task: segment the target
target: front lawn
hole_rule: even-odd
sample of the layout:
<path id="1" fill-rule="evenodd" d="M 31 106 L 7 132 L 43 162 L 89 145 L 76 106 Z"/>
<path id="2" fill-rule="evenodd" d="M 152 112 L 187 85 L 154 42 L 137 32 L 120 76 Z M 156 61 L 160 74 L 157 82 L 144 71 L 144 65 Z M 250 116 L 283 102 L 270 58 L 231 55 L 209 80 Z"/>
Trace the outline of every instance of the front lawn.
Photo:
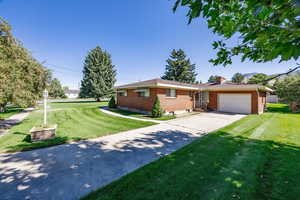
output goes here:
<path id="1" fill-rule="evenodd" d="M 218 199 L 226 200 L 233 199 L 269 199 L 284 200 L 299 199 L 300 193 L 300 114 L 295 114 L 289 113 L 286 105 L 278 105 L 270 104 L 268 112 L 262 115 L 250 115 L 222 129 L 207 135 L 197 140 L 183 148 L 171 154 L 145 166 L 102 188 L 92 193 L 83 199 L 115 200 L 156 199 L 172 200 L 181 199 L 196 200 L 201 199 L 205 200 Z"/>
<path id="2" fill-rule="evenodd" d="M 12 106 L 8 106 L 7 108 L 6 106 L 6 111 L 4 112 L 0 112 L 0 120 L 2 120 L 8 118 L 13 115 L 18 113 L 24 110 L 23 108 Z"/>
<path id="3" fill-rule="evenodd" d="M 39 110 L 34 112 L 20 124 L 12 128 L 7 135 L 0 137 L 0 152 L 8 152 L 21 151 L 55 145 L 64 143 L 75 140 L 79 140 L 101 136 L 128 130 L 148 126 L 156 123 L 139 121 L 121 118 L 113 116 L 103 113 L 99 110 L 99 106 L 106 106 L 108 102 L 97 103 L 99 102 L 88 102 L 70 103 L 64 102 L 66 103 L 50 103 L 50 110 L 48 116 L 49 124 L 58 124 L 57 137 L 48 141 L 32 143 L 30 142 L 29 131 L 33 126 L 39 126 L 42 122 L 42 117 L 43 113 Z"/>

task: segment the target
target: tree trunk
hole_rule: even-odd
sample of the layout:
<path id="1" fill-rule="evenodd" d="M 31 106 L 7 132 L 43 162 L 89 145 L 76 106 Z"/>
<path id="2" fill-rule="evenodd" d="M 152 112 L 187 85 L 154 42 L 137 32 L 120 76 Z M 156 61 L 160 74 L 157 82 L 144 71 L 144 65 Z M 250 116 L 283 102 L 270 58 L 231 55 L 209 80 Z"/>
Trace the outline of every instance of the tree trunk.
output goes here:
<path id="1" fill-rule="evenodd" d="M 0 104 L 0 113 L 2 113 L 6 111 L 5 106 L 6 108 L 6 104 Z"/>
<path id="2" fill-rule="evenodd" d="M 290 102 L 290 108 L 292 112 L 297 112 L 298 110 L 298 106 L 299 106 L 297 102 Z"/>

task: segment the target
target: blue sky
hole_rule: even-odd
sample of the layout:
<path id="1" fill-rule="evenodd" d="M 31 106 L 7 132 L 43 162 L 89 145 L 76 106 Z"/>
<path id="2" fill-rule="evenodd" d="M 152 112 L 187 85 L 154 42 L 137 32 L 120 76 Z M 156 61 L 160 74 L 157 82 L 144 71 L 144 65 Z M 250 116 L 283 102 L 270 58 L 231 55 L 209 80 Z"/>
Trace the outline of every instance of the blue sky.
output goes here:
<path id="1" fill-rule="evenodd" d="M 197 66 L 198 80 L 206 81 L 210 75 L 221 75 L 230 79 L 234 73 L 239 72 L 243 73 L 256 72 L 261 72 L 269 74 L 286 71 L 294 65 L 294 61 L 280 63 L 272 62 L 259 64 L 251 62 L 241 63 L 238 58 L 234 60 L 233 64 L 225 68 L 221 66 L 214 66 L 207 61 L 215 56 L 215 52 L 211 46 L 212 41 L 219 38 L 207 28 L 206 22 L 202 19 L 197 19 L 187 26 L 186 10 L 182 8 L 174 14 L 171 9 L 175 0 L 128 0 L 124 1 L 118 0 L 111 0 L 107 1 L 101 0 L 63 0 L 0 0 L 0 14 L 12 25 L 14 35 L 23 42 L 24 46 L 32 52 L 33 56 L 41 62 L 45 61 L 47 67 L 53 70 L 54 74 L 63 84 L 73 88 L 78 88 L 82 75 L 83 61 L 88 51 L 98 45 L 109 52 L 112 56 L 113 63 L 117 70 L 117 85 L 131 82 L 159 77 L 164 73 L 166 61 L 172 49 L 182 48 Z"/>

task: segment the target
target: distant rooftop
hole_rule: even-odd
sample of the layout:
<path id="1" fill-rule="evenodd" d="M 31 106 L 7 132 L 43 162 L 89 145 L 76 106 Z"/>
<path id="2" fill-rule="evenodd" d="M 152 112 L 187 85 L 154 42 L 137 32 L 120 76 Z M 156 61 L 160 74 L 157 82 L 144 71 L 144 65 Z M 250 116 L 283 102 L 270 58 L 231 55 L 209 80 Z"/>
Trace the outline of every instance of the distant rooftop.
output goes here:
<path id="1" fill-rule="evenodd" d="M 65 90 L 64 93 L 67 94 L 79 94 L 79 90 Z"/>

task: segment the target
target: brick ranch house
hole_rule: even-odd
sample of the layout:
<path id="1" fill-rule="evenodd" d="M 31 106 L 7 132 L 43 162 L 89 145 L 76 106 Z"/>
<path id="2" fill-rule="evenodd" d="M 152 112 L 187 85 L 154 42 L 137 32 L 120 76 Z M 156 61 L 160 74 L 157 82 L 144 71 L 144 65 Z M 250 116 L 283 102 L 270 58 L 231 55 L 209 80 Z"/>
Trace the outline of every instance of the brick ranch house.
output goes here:
<path id="1" fill-rule="evenodd" d="M 174 113 L 189 112 L 195 110 L 210 110 L 224 112 L 250 114 L 263 114 L 266 103 L 266 94 L 273 91 L 271 89 L 263 86 L 250 84 L 238 84 L 226 83 L 224 78 L 220 77 L 217 81 L 217 83 L 209 84 L 189 84 L 173 81 L 159 79 L 155 79 L 137 82 L 116 87 L 117 91 L 117 104 L 120 109 L 130 110 L 140 112 L 149 113 L 157 96 L 160 99 L 161 107 L 166 113 Z"/>

